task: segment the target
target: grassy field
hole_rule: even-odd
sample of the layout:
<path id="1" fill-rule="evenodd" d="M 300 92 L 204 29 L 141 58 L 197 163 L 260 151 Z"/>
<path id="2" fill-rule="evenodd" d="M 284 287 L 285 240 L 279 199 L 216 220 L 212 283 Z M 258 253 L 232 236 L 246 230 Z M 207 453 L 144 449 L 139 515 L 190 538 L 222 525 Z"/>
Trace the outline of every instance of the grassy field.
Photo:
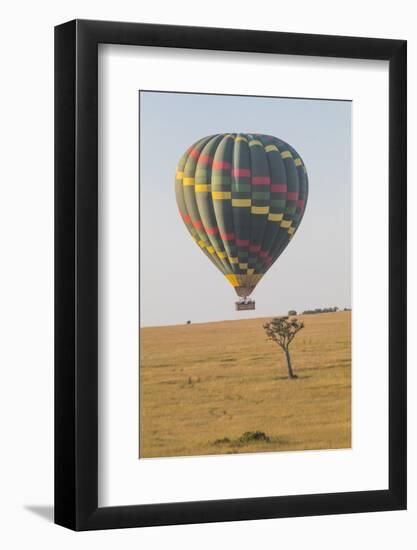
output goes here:
<path id="1" fill-rule="evenodd" d="M 296 380 L 288 380 L 283 352 L 277 345 L 267 340 L 262 326 L 269 318 L 141 329 L 140 410 L 140 457 L 179 456 L 316 449 L 347 448 L 351 446 L 351 312 L 340 312 L 300 316 L 306 326 L 295 338 L 290 348 Z M 266 436 L 260 435 L 243 435 L 247 432 L 262 432 Z"/>

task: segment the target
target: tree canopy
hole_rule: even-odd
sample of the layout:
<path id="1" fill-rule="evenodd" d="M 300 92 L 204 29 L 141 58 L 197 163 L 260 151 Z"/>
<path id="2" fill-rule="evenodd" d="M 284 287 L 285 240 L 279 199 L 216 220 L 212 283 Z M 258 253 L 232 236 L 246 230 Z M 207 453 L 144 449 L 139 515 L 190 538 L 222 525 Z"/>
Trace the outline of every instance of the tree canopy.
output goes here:
<path id="1" fill-rule="evenodd" d="M 304 323 L 296 318 L 292 318 L 286 317 L 278 317 L 274 318 L 269 322 L 263 325 L 264 328 L 269 340 L 273 341 L 286 350 L 298 331 L 304 328 Z"/>

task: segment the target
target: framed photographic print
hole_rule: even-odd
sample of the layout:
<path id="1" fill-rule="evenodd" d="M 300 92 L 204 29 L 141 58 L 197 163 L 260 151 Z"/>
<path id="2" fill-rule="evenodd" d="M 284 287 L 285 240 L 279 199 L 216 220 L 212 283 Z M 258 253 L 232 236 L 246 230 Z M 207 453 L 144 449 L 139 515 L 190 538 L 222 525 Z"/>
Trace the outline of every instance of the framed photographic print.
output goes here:
<path id="1" fill-rule="evenodd" d="M 77 20 L 55 27 L 56 282 L 55 445 L 55 523 L 77 530 L 131 527 L 405 509 L 406 501 L 406 41 Z"/>

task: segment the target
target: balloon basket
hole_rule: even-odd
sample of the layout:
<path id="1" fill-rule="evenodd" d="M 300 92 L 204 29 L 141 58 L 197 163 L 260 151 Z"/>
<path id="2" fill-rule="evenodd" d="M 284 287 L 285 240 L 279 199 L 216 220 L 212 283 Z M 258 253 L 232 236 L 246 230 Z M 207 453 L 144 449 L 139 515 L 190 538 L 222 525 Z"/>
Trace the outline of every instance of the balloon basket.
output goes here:
<path id="1" fill-rule="evenodd" d="M 246 301 L 241 301 L 235 302 L 235 309 L 238 311 L 244 311 L 251 310 L 255 310 L 255 301 L 253 300 L 250 300 Z"/>

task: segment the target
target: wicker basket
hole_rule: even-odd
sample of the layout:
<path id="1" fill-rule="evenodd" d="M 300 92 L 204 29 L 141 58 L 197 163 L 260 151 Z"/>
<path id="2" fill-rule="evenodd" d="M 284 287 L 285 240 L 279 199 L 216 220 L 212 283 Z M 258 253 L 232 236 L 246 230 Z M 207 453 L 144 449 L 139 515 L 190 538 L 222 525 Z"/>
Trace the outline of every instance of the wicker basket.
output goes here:
<path id="1" fill-rule="evenodd" d="M 238 311 L 254 310 L 255 308 L 255 301 L 249 301 L 247 302 L 235 302 L 235 309 Z"/>

